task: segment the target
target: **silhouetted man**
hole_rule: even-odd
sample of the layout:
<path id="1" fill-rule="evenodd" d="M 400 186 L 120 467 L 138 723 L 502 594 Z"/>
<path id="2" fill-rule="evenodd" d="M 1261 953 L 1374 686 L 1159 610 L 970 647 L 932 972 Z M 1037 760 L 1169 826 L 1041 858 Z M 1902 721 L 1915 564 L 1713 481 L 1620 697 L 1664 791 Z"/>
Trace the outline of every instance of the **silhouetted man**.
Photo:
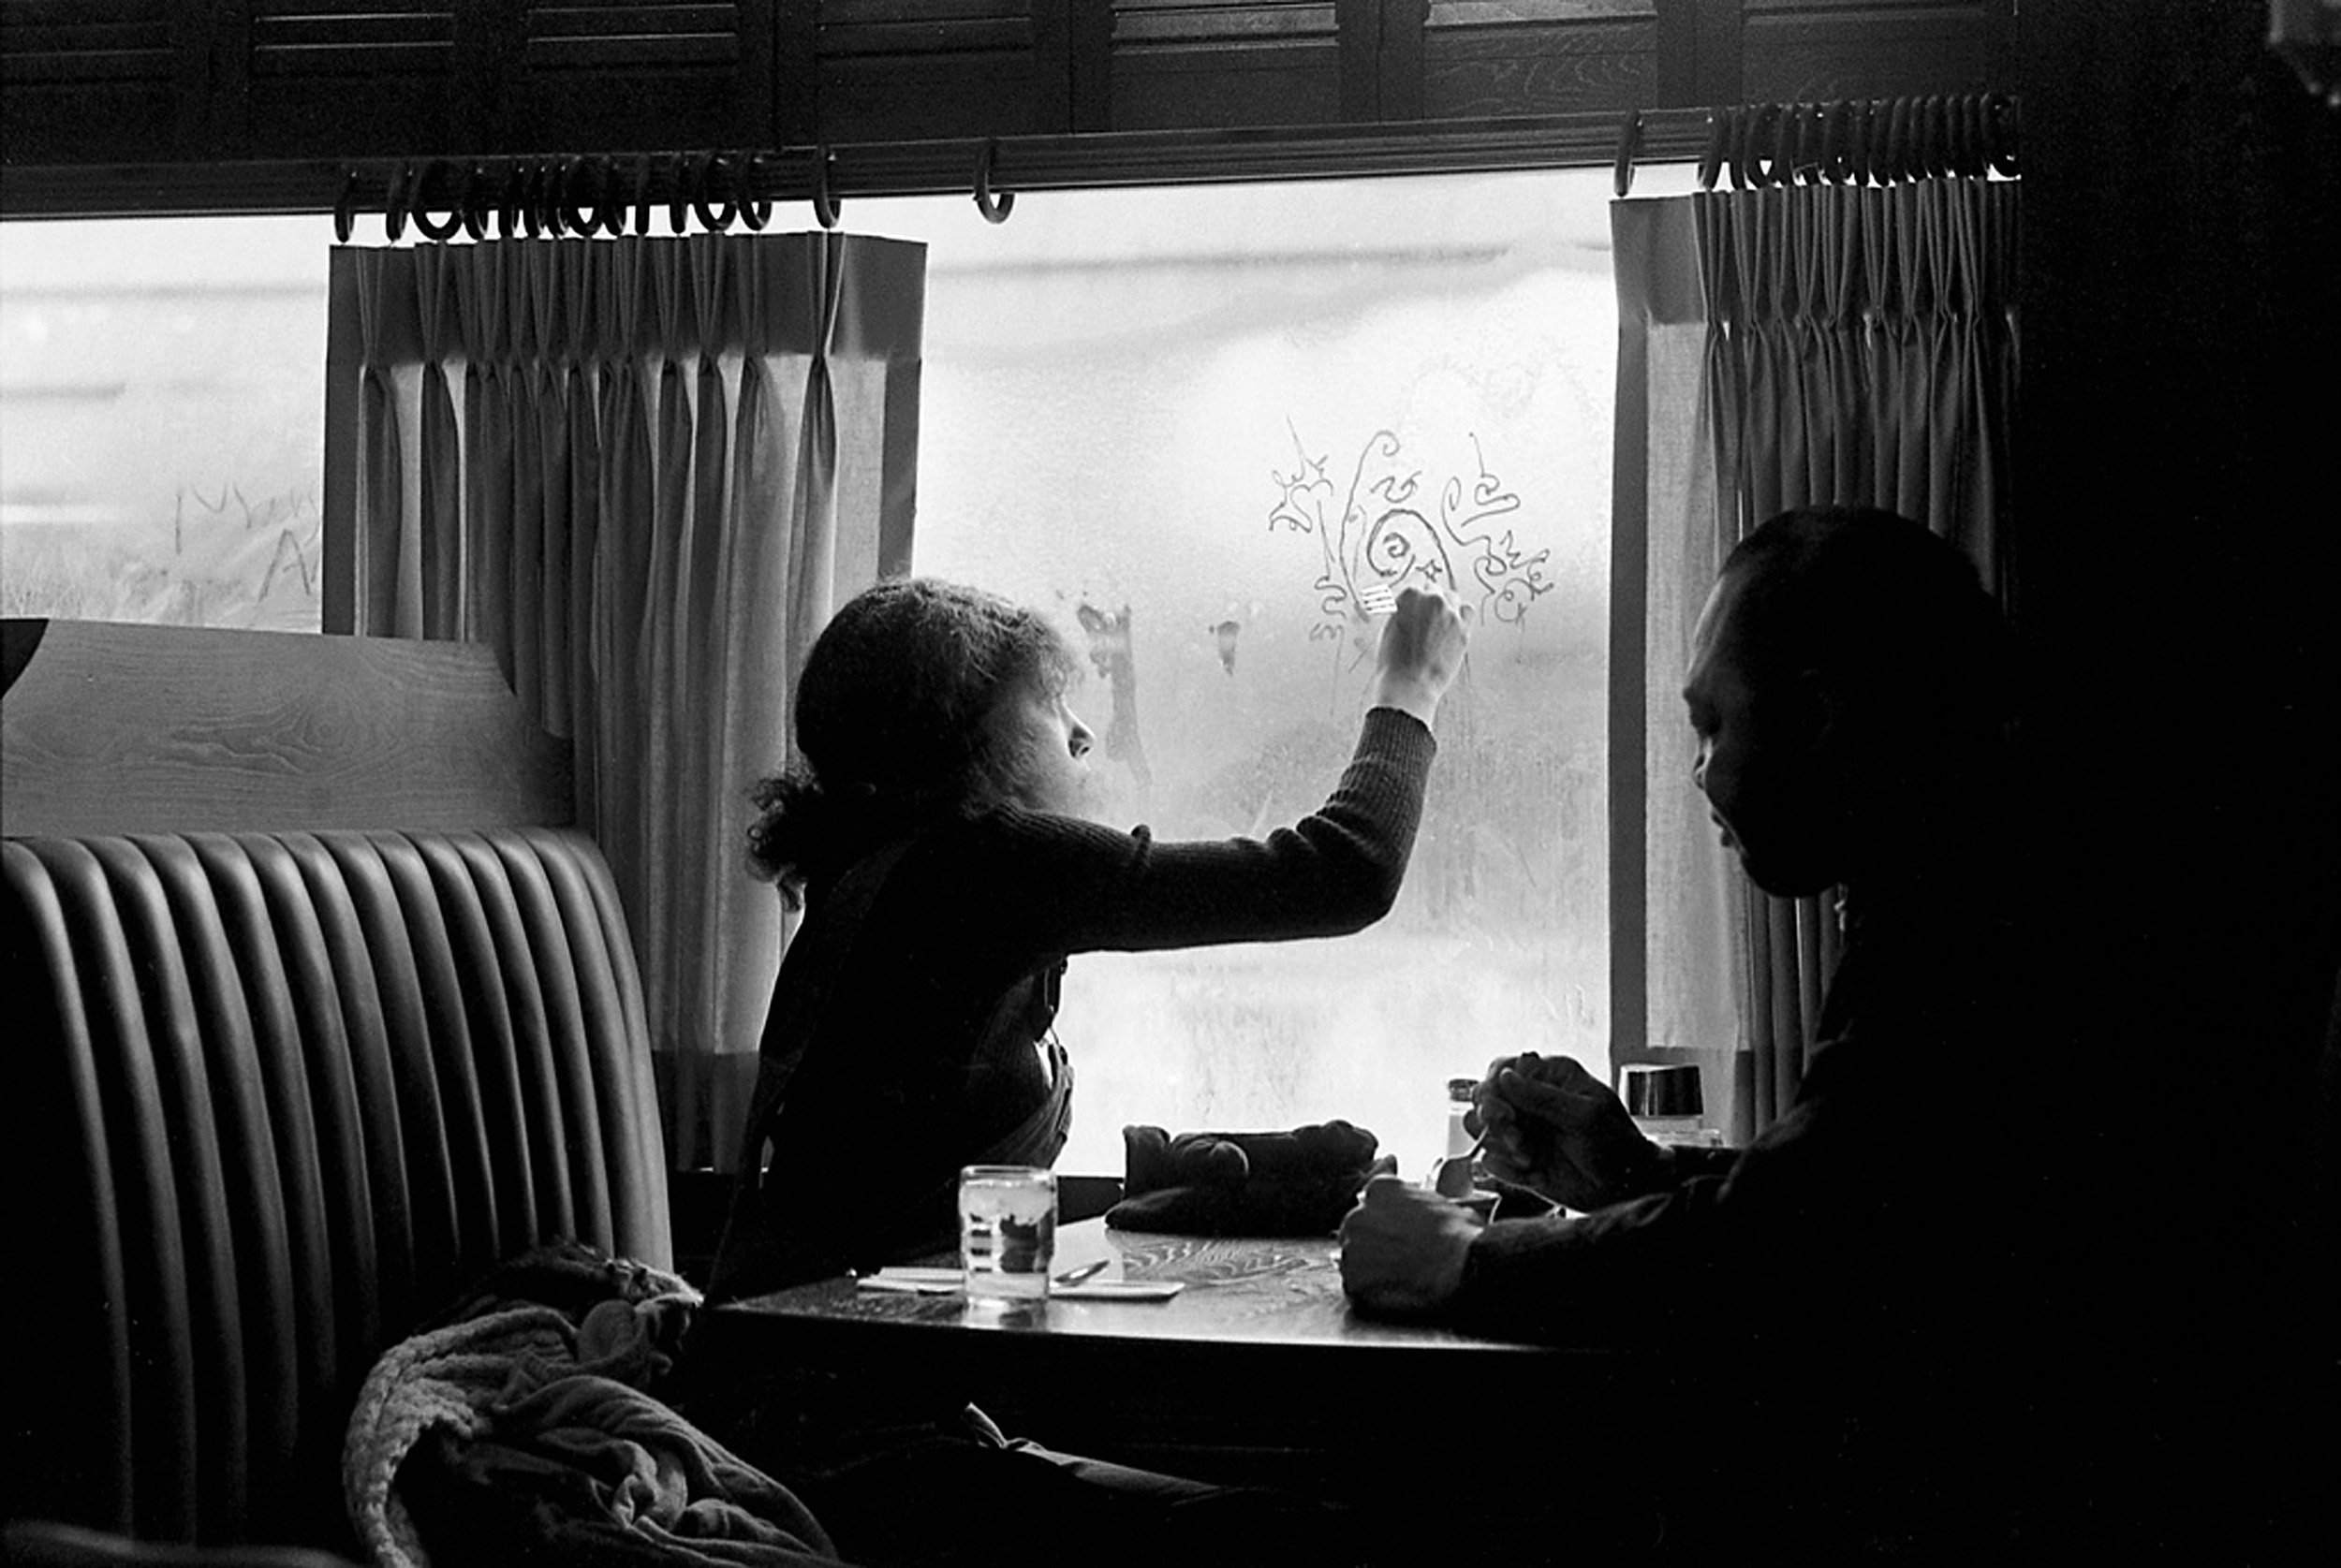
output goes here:
<path id="1" fill-rule="evenodd" d="M 1724 841 L 1759 887 L 1788 897 L 1839 888 L 1846 942 L 1797 1104 L 1744 1150 L 1664 1150 L 1644 1139 L 1610 1089 L 1565 1056 L 1498 1059 L 1477 1095 L 1489 1171 L 1577 1212 L 1493 1223 L 1392 1178 L 1376 1181 L 1343 1227 L 1344 1284 L 1361 1310 L 1434 1318 L 1486 1334 L 1566 1344 L 1654 1344 L 1695 1359 L 1703 1376 L 1679 1453 L 1639 1456 L 1644 1466 L 1719 1458 L 1699 1486 L 1708 1543 L 1732 1560 L 1944 1557 L 2024 1546 L 2035 1523 L 2018 1499 L 2034 1419 L 2019 1327 L 2040 1283 L 2024 1237 L 2042 1213 L 2042 1153 L 2024 1101 L 2026 1058 L 2000 811 L 2007 785 L 2008 677 L 1999 616 L 1964 555 L 1914 522 L 1873 509 L 1800 509 L 1771 520 L 1732 550 L 1697 625 L 1686 703 L 1700 742 L 1694 776 Z"/>

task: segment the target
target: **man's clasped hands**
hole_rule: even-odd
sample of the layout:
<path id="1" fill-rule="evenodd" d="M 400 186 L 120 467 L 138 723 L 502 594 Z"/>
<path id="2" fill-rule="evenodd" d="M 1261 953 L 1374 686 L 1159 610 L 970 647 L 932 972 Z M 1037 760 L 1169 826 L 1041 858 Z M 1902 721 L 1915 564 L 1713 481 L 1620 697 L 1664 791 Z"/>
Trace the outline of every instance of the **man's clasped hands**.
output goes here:
<path id="1" fill-rule="evenodd" d="M 1572 1058 L 1524 1053 L 1494 1060 L 1478 1089 L 1466 1126 L 1483 1140 L 1483 1169 L 1499 1181 L 1525 1187 L 1568 1209 L 1591 1212 L 1669 1186 L 1671 1153 L 1644 1137 L 1614 1092 Z M 1362 1307 L 1390 1313 L 1428 1312 L 1444 1306 L 1461 1288 L 1468 1251 L 1487 1222 L 1472 1209 L 1393 1175 L 1371 1180 L 1341 1227 L 1341 1268 L 1347 1295 Z"/>

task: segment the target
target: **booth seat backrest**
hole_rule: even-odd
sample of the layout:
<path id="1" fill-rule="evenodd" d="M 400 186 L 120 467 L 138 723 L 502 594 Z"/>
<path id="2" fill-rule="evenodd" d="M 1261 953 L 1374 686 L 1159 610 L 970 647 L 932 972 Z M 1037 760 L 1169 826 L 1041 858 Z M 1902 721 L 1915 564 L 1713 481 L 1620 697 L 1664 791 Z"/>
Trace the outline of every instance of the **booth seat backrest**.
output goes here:
<path id="1" fill-rule="evenodd" d="M 346 1419 L 374 1359 L 496 1261 L 544 1240 L 569 1237 L 666 1268 L 671 1262 L 666 1180 L 638 974 L 609 869 L 589 838 L 568 830 L 516 828 L 470 833 L 338 832 L 11 839 L 5 845 L 7 1045 L 4 1125 L 11 1319 L 0 1473 L 8 1516 L 63 1519 L 160 1542 L 278 1542 L 348 1548 L 337 1472 Z"/>

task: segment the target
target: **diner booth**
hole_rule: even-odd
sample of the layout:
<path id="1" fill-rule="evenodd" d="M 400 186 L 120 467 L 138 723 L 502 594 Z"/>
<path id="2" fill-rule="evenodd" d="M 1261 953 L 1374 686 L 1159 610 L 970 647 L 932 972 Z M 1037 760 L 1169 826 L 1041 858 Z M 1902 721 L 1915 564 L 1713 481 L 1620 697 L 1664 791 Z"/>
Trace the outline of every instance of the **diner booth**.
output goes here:
<path id="1" fill-rule="evenodd" d="M 746 787 L 788 759 L 788 696 L 830 611 L 877 579 L 931 571 L 1000 587 L 1063 622 L 1124 815 L 1197 836 L 1264 831 L 1322 798 L 1369 667 L 1375 596 L 1427 579 L 1480 611 L 1467 698 L 1443 711 L 1430 813 L 1391 932 L 1303 962 L 1236 953 L 1184 969 L 1099 960 L 1077 1043 L 1084 1107 L 1057 1180 L 1063 1297 L 1039 1313 L 979 1314 L 948 1279 L 835 1280 L 698 1314 L 688 1332 L 735 1364 L 951 1385 L 1036 1440 L 1126 1464 L 1382 1507 L 1419 1489 L 1421 1531 L 1368 1561 L 1414 1562 L 1426 1541 L 1507 1561 L 1675 1561 L 1682 1510 L 1728 1495 L 1745 1433 L 1715 1429 L 1686 1357 L 1505 1343 L 1349 1307 L 1332 1227 L 1259 1237 L 1110 1229 L 1146 1132 L 1357 1122 L 1414 1180 L 1449 1153 L 1447 1080 L 1524 1048 L 1578 1055 L 1617 1082 L 1689 1084 L 1698 1137 L 1744 1146 L 1793 1106 L 1837 952 L 1826 901 L 1761 894 L 1711 841 L 1676 699 L 1704 586 L 1732 542 L 1783 506 L 1838 502 L 1902 510 L 1962 547 L 2008 616 L 2021 664 L 2024 906 L 2056 911 L 2059 987 L 2035 1020 L 2055 1059 L 1942 1064 L 1945 1096 L 2055 1096 L 2072 1156 L 2044 1197 L 2071 1248 L 2031 1289 L 2039 1317 L 2035 1547 L 2046 1561 L 2323 1561 L 2315 1434 L 2335 1398 L 2333 1150 L 2341 1145 L 2341 846 L 2319 759 L 2341 715 L 2329 459 L 2341 241 L 2340 43 L 2309 7 L 1685 0 L 982 3 L 175 7 L 10 7 L 0 47 L 0 827 L 6 838 L 11 1342 L 0 1480 L 10 1563 L 421 1561 L 394 1477 L 419 1430 L 479 1417 L 495 1392 L 449 1337 L 515 1259 L 586 1293 L 559 1340 L 577 1365 L 592 1300 L 627 1303 L 629 1367 L 670 1361 L 716 1250 L 789 911 L 742 865 Z M 196 473 L 141 564 L 107 482 L 233 425 L 234 361 L 294 313 L 302 379 L 268 406 L 308 472 L 279 493 Z M 299 221 L 302 279 L 231 295 L 151 221 Z M 215 331 L 219 365 L 169 418 L 142 415 L 164 334 Z M 79 346 L 113 289 L 157 312 L 113 364 Z M 824 1561 L 819 1526 L 757 1492 L 776 1561 Z"/>

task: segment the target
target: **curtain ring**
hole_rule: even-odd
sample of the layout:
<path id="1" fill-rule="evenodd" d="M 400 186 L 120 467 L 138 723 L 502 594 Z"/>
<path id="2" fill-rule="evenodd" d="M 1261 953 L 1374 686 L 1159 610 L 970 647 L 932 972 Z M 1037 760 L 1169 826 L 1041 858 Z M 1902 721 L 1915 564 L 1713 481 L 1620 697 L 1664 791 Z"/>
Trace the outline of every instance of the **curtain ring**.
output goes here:
<path id="1" fill-rule="evenodd" d="M 1887 125 L 1882 155 L 1879 161 L 1880 183 L 1891 184 L 1908 178 L 1910 133 L 1910 100 L 1905 96 L 1889 100 Z"/>
<path id="2" fill-rule="evenodd" d="M 1621 200 L 1629 195 L 1640 148 L 1642 126 L 1642 111 L 1637 109 L 1627 112 L 1621 120 L 1613 170 L 1613 196 Z"/>
<path id="3" fill-rule="evenodd" d="M 458 184 L 448 204 L 444 223 L 434 222 L 426 194 L 434 183 L 444 184 L 449 177 L 447 163 L 434 159 L 420 169 L 412 195 L 412 219 L 420 234 L 433 242 L 443 242 L 452 238 L 462 227 L 463 201 L 468 195 L 468 171 L 458 177 Z"/>
<path id="4" fill-rule="evenodd" d="M 1698 183 L 1702 190 L 1712 191 L 1723 163 L 1727 135 L 1727 117 L 1735 111 L 1721 108 L 1709 109 L 1706 139 L 1699 166 Z"/>
<path id="5" fill-rule="evenodd" d="M 1978 156 L 1977 95 L 1970 94 L 1946 99 L 1948 119 L 1947 156 L 1951 172 L 1961 178 L 1971 178 L 1979 174 Z"/>
<path id="6" fill-rule="evenodd" d="M 565 162 L 548 155 L 538 163 L 535 197 L 535 205 L 540 221 L 550 237 L 557 239 L 567 236 L 567 227 L 562 208 Z"/>
<path id="7" fill-rule="evenodd" d="M 567 227 L 581 236 L 590 238 L 599 232 L 606 183 L 598 158 L 580 156 L 567 159 L 562 167 L 555 206 Z M 585 193 L 592 199 L 581 202 L 581 182 L 585 183 Z"/>
<path id="8" fill-rule="evenodd" d="M 355 200 L 359 176 L 354 167 L 348 169 L 333 208 L 332 218 L 337 243 L 346 244 L 349 242 L 353 227 Z"/>
<path id="9" fill-rule="evenodd" d="M 995 199 L 993 190 L 993 170 L 996 151 L 996 138 L 985 139 L 979 151 L 973 179 L 973 196 L 976 206 L 987 223 L 994 225 L 1004 223 L 1011 213 L 1015 201 L 1015 193 L 1000 193 Z"/>
<path id="10" fill-rule="evenodd" d="M 816 147 L 816 160 L 812 183 L 812 200 L 817 221 L 824 229 L 834 229 L 838 224 L 840 204 L 832 195 L 830 185 L 830 168 L 832 155 L 826 142 Z"/>
<path id="11" fill-rule="evenodd" d="M 523 166 L 515 162 L 507 161 L 497 190 L 496 207 L 498 237 L 509 241 L 519 231 L 521 212 L 523 203 L 524 178 Z"/>
<path id="12" fill-rule="evenodd" d="M 671 173 L 672 186 L 667 204 L 670 235 L 680 236 L 687 232 L 690 208 L 689 159 L 687 154 L 678 152 L 671 155 Z M 662 166 L 670 160 L 661 158 Z"/>
<path id="13" fill-rule="evenodd" d="M 407 216 L 407 186 L 412 177 L 411 166 L 402 163 L 393 167 L 385 200 L 384 217 L 386 239 L 394 243 L 403 237 Z"/>
<path id="14" fill-rule="evenodd" d="M 466 166 L 462 190 L 461 217 L 463 231 L 475 242 L 488 239 L 488 219 L 493 209 L 486 199 L 486 188 L 489 178 L 485 165 L 473 163 Z"/>
<path id="15" fill-rule="evenodd" d="M 643 153 L 636 154 L 631 175 L 632 222 L 634 232 L 639 236 L 649 234 L 652 219 L 652 204 L 650 200 L 652 164 L 650 154 Z"/>
<path id="16" fill-rule="evenodd" d="M 1754 175 L 1749 167 L 1749 153 L 1759 111 L 1758 106 L 1746 105 L 1734 107 L 1724 165 L 1733 190 L 1742 191 L 1754 188 Z"/>
<path id="17" fill-rule="evenodd" d="M 1994 92 L 1984 98 L 1981 114 L 1983 155 L 1990 169 L 2005 176 L 2015 177 L 2019 171 L 2018 159 L 2019 99 Z"/>
<path id="18" fill-rule="evenodd" d="M 544 169 L 538 160 L 525 160 L 516 167 L 518 205 L 523 231 L 531 240 L 543 237 L 546 227 L 543 205 Z"/>
<path id="19" fill-rule="evenodd" d="M 758 199 L 755 195 L 758 171 L 764 156 L 760 149 L 743 153 L 737 160 L 733 192 L 740 219 L 751 232 L 762 232 L 770 219 L 773 205 L 769 199 Z"/>
<path id="20" fill-rule="evenodd" d="M 1821 104 L 1802 102 L 1788 106 L 1781 141 L 1789 152 L 1788 166 L 1789 184 L 1817 185 L 1822 183 L 1824 112 Z"/>
<path id="21" fill-rule="evenodd" d="M 725 167 L 727 161 L 720 152 L 711 150 L 700 154 L 695 164 L 691 178 L 693 210 L 703 227 L 711 233 L 726 232 L 737 216 L 737 202 L 727 200 L 719 209 L 712 205 L 711 193 L 715 184 L 718 171 L 730 172 Z"/>
<path id="22" fill-rule="evenodd" d="M 1891 161 L 1893 100 L 1877 98 L 1870 103 L 1865 167 L 1870 182 L 1880 186 L 1892 183 L 1894 176 Z"/>
<path id="23" fill-rule="evenodd" d="M 1774 102 L 1755 107 L 1748 122 L 1738 154 L 1737 168 L 1742 177 L 1742 188 L 1759 189 L 1777 182 L 1778 173 L 1777 121 L 1781 107 Z M 1767 129 L 1774 133 L 1773 165 L 1766 167 L 1764 146 Z"/>
<path id="24" fill-rule="evenodd" d="M 1831 102 L 1819 110 L 1819 177 L 1830 183 L 1842 184 L 1847 183 L 1853 170 L 1851 128 L 1853 118 L 1853 107 L 1849 100 L 1838 99 Z"/>
<path id="25" fill-rule="evenodd" d="M 628 189 L 617 165 L 611 159 L 596 155 L 590 159 L 596 170 L 595 216 L 598 231 L 613 238 L 625 235 L 630 204 Z"/>

